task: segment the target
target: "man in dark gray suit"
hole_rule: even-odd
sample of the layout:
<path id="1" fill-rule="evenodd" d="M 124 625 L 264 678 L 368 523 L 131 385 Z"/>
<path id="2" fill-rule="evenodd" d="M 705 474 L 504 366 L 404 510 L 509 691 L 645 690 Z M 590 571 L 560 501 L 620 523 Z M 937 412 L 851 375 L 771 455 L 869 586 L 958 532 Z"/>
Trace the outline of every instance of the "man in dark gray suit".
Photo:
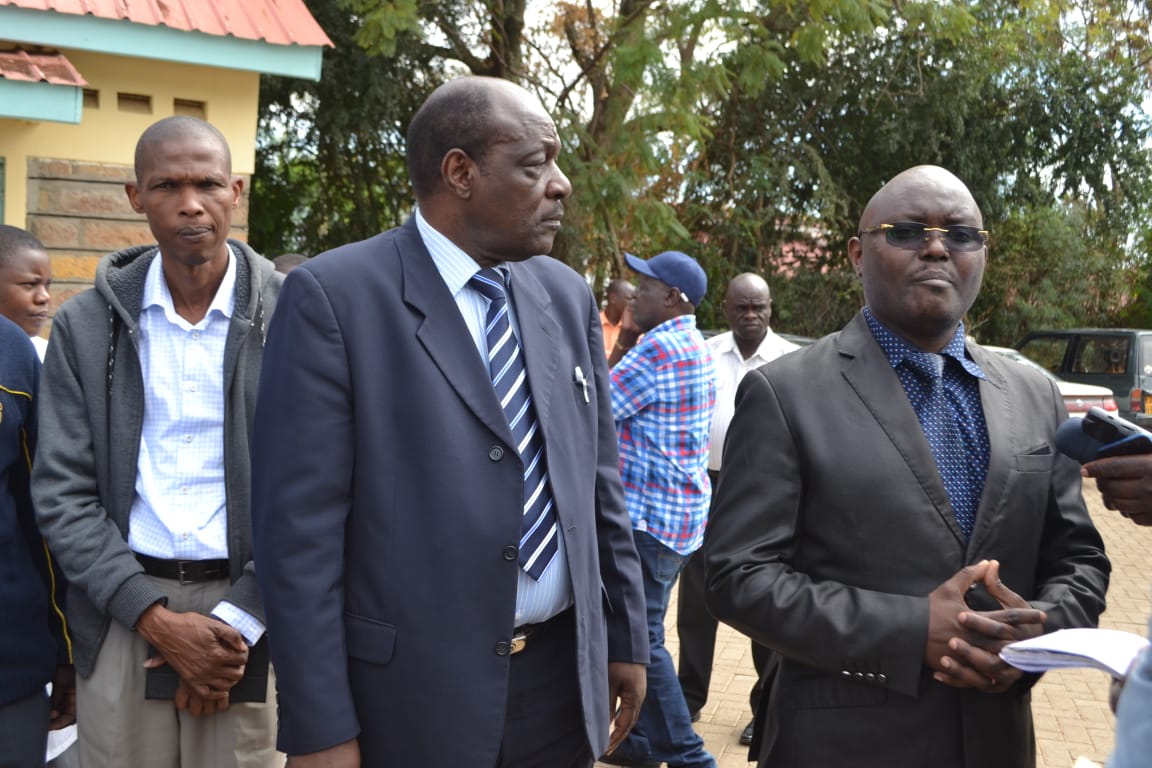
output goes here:
<path id="1" fill-rule="evenodd" d="M 780 669 L 761 717 L 760 764 L 776 766 L 929 766 L 936 768 L 1022 768 L 1036 761 L 1028 691 L 1036 679 L 1006 666 L 996 654 L 1005 643 L 1065 627 L 1093 626 L 1103 608 L 1110 567 L 1082 499 L 1078 465 L 1053 451 L 1052 435 L 1067 414 L 1053 383 L 966 340 L 962 318 L 978 295 L 988 250 L 980 210 L 964 183 L 942 168 L 921 165 L 896 176 L 871 199 L 847 248 L 863 285 L 866 307 L 840 332 L 747 374 L 740 387 L 705 547 L 709 606 L 715 615 L 781 655 Z"/>
<path id="2" fill-rule="evenodd" d="M 639 564 L 623 499 L 597 303 L 584 277 L 548 256 L 572 188 L 556 163 L 560 145 L 555 126 L 536 99 L 508 81 L 462 77 L 435 90 L 409 126 L 408 163 L 419 207 L 404 226 L 315 257 L 287 276 L 281 307 L 270 327 L 254 430 L 253 511 L 257 566 L 280 697 L 279 744 L 292 766 L 581 767 L 622 739 L 635 721 L 644 693 L 648 643 Z"/>

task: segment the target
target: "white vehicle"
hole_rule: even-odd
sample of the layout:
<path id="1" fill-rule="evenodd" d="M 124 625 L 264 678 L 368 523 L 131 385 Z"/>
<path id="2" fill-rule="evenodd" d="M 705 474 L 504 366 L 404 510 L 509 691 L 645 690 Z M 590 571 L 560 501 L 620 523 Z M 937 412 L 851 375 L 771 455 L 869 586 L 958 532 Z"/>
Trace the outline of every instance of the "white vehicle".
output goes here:
<path id="1" fill-rule="evenodd" d="M 1070 416 L 1081 418 L 1090 407 L 1097 406 L 1110 413 L 1117 414 L 1118 408 L 1112 390 L 1106 387 L 1067 381 L 1058 377 L 1036 362 L 1014 349 L 1000 346 L 982 345 L 988 350 L 1037 370 L 1056 382 Z"/>

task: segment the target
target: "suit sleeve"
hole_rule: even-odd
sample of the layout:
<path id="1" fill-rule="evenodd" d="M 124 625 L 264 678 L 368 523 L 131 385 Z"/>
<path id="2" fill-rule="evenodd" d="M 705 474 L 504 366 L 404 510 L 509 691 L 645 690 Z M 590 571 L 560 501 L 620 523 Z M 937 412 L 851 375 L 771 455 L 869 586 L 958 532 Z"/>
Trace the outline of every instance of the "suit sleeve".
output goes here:
<path id="1" fill-rule="evenodd" d="M 1029 603 L 1047 613 L 1046 631 L 1080 627 L 1095 627 L 1104 608 L 1111 567 L 1105 554 L 1103 542 L 1086 508 L 1078 463 L 1062 454 L 1055 456 L 1037 567 L 1035 596 Z M 1062 400 L 1054 382 L 1044 382 L 1052 389 L 1053 424 L 1058 425 L 1068 418 Z"/>
<path id="2" fill-rule="evenodd" d="M 320 751 L 358 736 L 359 729 L 348 678 L 344 620 L 344 555 L 345 525 L 351 509 L 354 450 L 354 414 L 348 361 L 342 335 L 328 298 L 311 272 L 298 268 L 287 278 L 269 329 L 264 355 L 254 421 L 252 459 L 253 492 L 252 499 L 253 545 L 279 699 L 279 749 L 291 755 Z"/>
<path id="3" fill-rule="evenodd" d="M 589 292 L 590 318 L 588 337 L 599 409 L 596 479 L 596 516 L 598 551 L 602 582 L 607 595 L 608 661 L 648 664 L 649 654 L 646 614 L 639 559 L 635 549 L 630 518 L 625 505 L 620 477 L 617 438 L 611 404 L 611 395 L 606 357 L 599 353 L 603 346 L 598 312 L 594 298 Z"/>
<path id="4" fill-rule="evenodd" d="M 705 535 L 704 551 L 707 573 L 706 602 L 715 617 L 788 658 L 831 673 L 839 673 L 850 659 L 867 659 L 885 672 L 890 688 L 914 696 L 919 682 L 928 627 L 928 597 L 885 593 L 827 580 L 817 581 L 793 567 L 803 535 L 805 494 L 802 436 L 792 433 L 776 393 L 761 368 L 746 374 L 737 391 L 735 411 L 724 446 L 724 462 L 716 491 L 717 497 Z"/>

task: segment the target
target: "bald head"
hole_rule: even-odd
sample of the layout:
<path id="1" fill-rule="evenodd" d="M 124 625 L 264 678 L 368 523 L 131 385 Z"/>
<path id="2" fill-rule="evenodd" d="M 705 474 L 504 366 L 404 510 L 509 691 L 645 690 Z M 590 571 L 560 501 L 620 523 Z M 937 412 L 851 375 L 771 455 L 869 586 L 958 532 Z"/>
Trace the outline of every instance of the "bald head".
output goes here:
<path id="1" fill-rule="evenodd" d="M 901 172 L 874 194 L 865 208 L 860 221 L 860 230 L 892 221 L 893 210 L 903 211 L 900 215 L 907 216 L 934 206 L 933 214 L 954 215 L 959 223 L 982 225 L 982 216 L 973 196 L 965 184 L 951 172 L 941 167 L 932 165 L 919 165 Z M 901 221 L 925 221 L 914 216 Z M 925 197 L 917 203 L 917 198 L 920 194 Z"/>
<path id="2" fill-rule="evenodd" d="M 165 145 L 194 140 L 206 146 L 220 151 L 226 167 L 225 172 L 231 174 L 231 159 L 229 146 L 223 134 L 211 124 L 194 117 L 183 115 L 176 115 L 158 121 L 147 128 L 138 140 L 135 150 L 134 163 L 137 182 L 141 181 L 155 150 Z"/>
<path id="3" fill-rule="evenodd" d="M 722 305 L 722 311 L 737 343 L 745 357 L 750 356 L 766 337 L 769 327 L 772 306 L 769 287 L 766 281 L 759 275 L 752 273 L 742 273 L 733 278 L 728 285 Z"/>
<path id="4" fill-rule="evenodd" d="M 442 159 L 452 148 L 461 149 L 477 162 L 482 161 L 492 140 L 495 125 L 494 114 L 494 101 L 499 95 L 522 97 L 526 92 L 515 84 L 499 78 L 468 76 L 452 80 L 440 86 L 431 94 L 412 119 L 407 136 L 407 161 L 410 178 L 417 201 L 431 196 L 440 188 Z"/>
<path id="5" fill-rule="evenodd" d="M 871 198 L 861 218 L 858 235 L 848 241 L 849 256 L 861 280 L 867 307 L 881 323 L 923 351 L 939 351 L 954 337 L 963 317 L 975 301 L 981 285 L 987 250 L 980 240 L 962 239 L 970 230 L 951 230 L 950 240 L 945 237 L 952 227 L 983 229 L 982 215 L 968 187 L 952 173 L 938 166 L 916 166 L 897 175 Z M 918 225 L 923 229 L 906 229 L 902 236 L 894 236 L 890 225 L 902 223 Z"/>

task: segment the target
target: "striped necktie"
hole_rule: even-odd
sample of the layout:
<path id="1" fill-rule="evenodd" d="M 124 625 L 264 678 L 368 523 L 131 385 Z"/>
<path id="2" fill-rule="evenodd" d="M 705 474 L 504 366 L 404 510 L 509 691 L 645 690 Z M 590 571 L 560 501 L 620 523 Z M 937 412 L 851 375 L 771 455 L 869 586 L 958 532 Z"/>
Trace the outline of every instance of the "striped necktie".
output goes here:
<path id="1" fill-rule="evenodd" d="M 527 378 L 522 350 L 510 324 L 506 290 L 502 272 L 492 268 L 484 268 L 471 278 L 468 284 L 490 300 L 485 323 L 489 370 L 495 392 L 502 406 L 524 467 L 523 518 L 518 560 L 528 575 L 538 580 L 552 561 L 558 549 L 558 526 L 548 479 L 544 441 L 539 431 Z"/>

